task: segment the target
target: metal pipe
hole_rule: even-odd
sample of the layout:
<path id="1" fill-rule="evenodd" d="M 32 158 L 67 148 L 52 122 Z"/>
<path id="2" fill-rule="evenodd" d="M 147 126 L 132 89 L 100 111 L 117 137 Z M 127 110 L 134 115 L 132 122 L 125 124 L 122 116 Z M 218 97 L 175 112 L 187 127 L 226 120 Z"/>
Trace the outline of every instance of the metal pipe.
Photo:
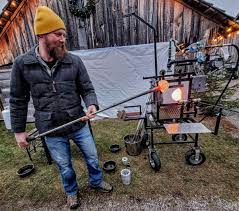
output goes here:
<path id="1" fill-rule="evenodd" d="M 135 13 L 133 12 L 134 13 L 129 13 L 123 16 L 123 17 L 127 17 L 134 16 L 149 27 L 150 28 L 153 30 L 154 36 L 154 51 L 155 67 L 155 75 L 157 78 L 158 74 L 157 55 L 157 47 L 156 45 L 157 35 L 155 27 L 154 27 L 150 24 L 147 22 L 142 18 Z"/>
<path id="2" fill-rule="evenodd" d="M 215 128 L 213 133 L 214 135 L 218 135 L 218 134 L 220 123 L 221 118 L 222 114 L 222 108 L 220 108 L 220 110 L 217 116 L 217 118 Z"/>
<path id="3" fill-rule="evenodd" d="M 237 113 L 239 113 L 239 111 L 232 109 L 228 108 L 224 108 L 226 107 L 221 105 L 216 105 L 216 106 L 212 104 L 208 103 L 204 101 L 200 101 L 199 104 L 200 105 L 215 106 L 215 108 L 217 108 L 232 112 Z"/>
<path id="4" fill-rule="evenodd" d="M 220 45 L 214 45 L 204 47 L 206 48 L 211 48 L 218 47 L 231 46 L 235 48 L 237 52 L 237 61 L 234 69 L 227 83 L 217 100 L 213 106 L 214 107 L 210 110 L 213 110 L 217 105 L 221 99 L 223 95 L 228 87 L 236 72 L 237 70 L 238 72 L 239 58 L 239 47 L 237 45 L 233 44 L 224 44 Z M 206 116 L 202 118 L 199 122 L 203 121 L 207 116 Z"/>
<path id="5" fill-rule="evenodd" d="M 184 60 L 170 60 L 170 62 L 168 62 L 167 67 L 170 68 L 172 64 L 183 64 L 189 62 L 197 62 L 197 59 L 186 59 Z"/>
<path id="6" fill-rule="evenodd" d="M 134 96 L 121 101 L 117 103 L 115 103 L 103 109 L 97 111 L 92 114 L 93 115 L 95 115 L 99 113 L 107 110 L 117 106 L 134 99 L 150 93 L 158 91 L 162 91 L 162 92 L 166 91 L 167 87 L 165 90 L 165 83 L 160 86 L 160 84 L 156 87 L 154 88 L 141 93 Z M 29 136 L 27 139 L 28 142 L 47 135 L 61 129 L 71 125 L 77 122 L 79 122 L 85 117 L 81 117 L 62 125 L 45 132 L 42 133 L 35 136 Z"/>

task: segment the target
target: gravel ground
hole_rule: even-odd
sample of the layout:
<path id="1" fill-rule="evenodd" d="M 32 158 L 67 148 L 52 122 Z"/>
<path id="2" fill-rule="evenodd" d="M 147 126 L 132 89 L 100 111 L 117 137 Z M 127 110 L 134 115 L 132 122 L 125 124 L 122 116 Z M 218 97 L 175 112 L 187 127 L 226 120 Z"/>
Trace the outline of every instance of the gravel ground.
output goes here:
<path id="1" fill-rule="evenodd" d="M 157 210 L 165 210 L 163 211 L 170 210 L 215 210 L 239 210 L 239 203 L 228 202 L 223 200 L 218 199 L 204 200 L 200 200 L 196 199 L 191 201 L 183 201 L 183 200 L 171 197 L 166 197 L 168 198 L 159 198 L 156 200 L 147 200 L 143 201 L 131 200 L 124 200 L 121 202 L 110 201 L 104 204 L 90 206 L 82 204 L 81 209 L 86 210 L 141 210 L 149 211 Z"/>
<path id="2" fill-rule="evenodd" d="M 113 200 L 109 199 L 108 201 L 104 202 L 82 202 L 81 206 L 76 210 L 82 210 L 87 211 L 91 210 L 106 211 L 129 211 L 134 210 L 141 211 L 168 211 L 173 210 L 177 211 L 198 210 L 208 211 L 209 210 L 213 211 L 217 210 L 224 211 L 234 211 L 239 210 L 239 202 L 231 202 L 217 198 L 204 199 L 200 199 L 196 198 L 192 200 L 187 201 L 179 198 L 169 197 L 160 197 L 156 199 L 145 200 L 139 199 L 131 199 L 123 198 L 125 199 Z M 68 210 L 65 206 L 61 207 L 58 207 L 53 204 L 49 205 L 50 206 L 39 208 L 28 208 L 24 207 L 24 209 L 20 208 L 18 209 L 11 207 L 0 207 L 0 210 L 29 210 L 33 211 L 38 210 L 36 211 L 55 210 Z"/>

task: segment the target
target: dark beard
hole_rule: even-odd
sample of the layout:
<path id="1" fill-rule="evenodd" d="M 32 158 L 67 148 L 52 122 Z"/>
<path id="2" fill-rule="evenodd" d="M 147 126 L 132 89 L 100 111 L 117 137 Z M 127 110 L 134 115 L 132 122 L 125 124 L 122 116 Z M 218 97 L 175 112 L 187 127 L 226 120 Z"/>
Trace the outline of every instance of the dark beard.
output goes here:
<path id="1" fill-rule="evenodd" d="M 66 46 L 64 45 L 63 45 L 59 47 L 54 47 L 54 48 L 48 51 L 49 55 L 55 59 L 53 60 L 58 60 L 62 59 L 67 52 Z"/>

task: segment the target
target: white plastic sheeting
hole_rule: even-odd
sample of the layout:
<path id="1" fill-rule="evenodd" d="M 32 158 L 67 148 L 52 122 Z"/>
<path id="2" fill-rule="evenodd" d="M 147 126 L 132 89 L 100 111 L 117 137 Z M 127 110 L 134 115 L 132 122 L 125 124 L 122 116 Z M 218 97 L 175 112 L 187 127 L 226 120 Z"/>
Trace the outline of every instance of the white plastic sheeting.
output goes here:
<path id="1" fill-rule="evenodd" d="M 154 61 L 154 48 L 153 44 L 145 44 L 143 45 L 138 45 L 118 47 L 103 48 L 99 49 L 71 51 L 71 53 L 79 56 L 83 61 L 95 88 L 99 103 L 101 109 L 109 106 L 120 101 L 150 89 L 150 80 L 143 80 L 143 77 L 148 76 L 155 76 Z M 107 117 L 112 118 L 116 117 L 118 110 L 135 111 L 138 109 L 124 109 L 124 106 L 135 105 L 142 105 L 144 108 L 146 101 L 146 95 L 113 108 L 99 114 L 98 117 Z M 161 43 L 157 43 L 158 65 L 158 72 L 162 69 L 167 69 L 168 53 L 168 42 Z"/>

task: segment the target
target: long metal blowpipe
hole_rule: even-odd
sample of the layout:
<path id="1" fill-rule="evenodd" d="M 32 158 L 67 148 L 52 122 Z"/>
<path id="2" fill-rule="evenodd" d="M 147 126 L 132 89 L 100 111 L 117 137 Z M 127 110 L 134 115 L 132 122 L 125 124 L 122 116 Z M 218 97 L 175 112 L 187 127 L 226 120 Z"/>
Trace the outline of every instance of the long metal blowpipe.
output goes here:
<path id="1" fill-rule="evenodd" d="M 128 98 L 117 103 L 111 105 L 103 109 L 97 111 L 91 114 L 94 115 L 95 115 L 99 113 L 107 110 L 112 108 L 129 101 L 147 94 L 154 92 L 159 92 L 159 91 L 163 93 L 164 92 L 168 89 L 169 85 L 169 84 L 166 80 L 163 80 L 159 81 L 157 86 L 152 89 L 146 91 L 129 98 Z M 82 120 L 85 117 L 81 117 L 81 118 L 76 119 L 67 123 L 57 127 L 50 130 L 37 135 L 33 137 L 34 136 L 29 136 L 27 139 L 28 142 L 32 141 L 36 139 L 47 135 L 51 133 L 66 127 L 71 125 Z"/>

